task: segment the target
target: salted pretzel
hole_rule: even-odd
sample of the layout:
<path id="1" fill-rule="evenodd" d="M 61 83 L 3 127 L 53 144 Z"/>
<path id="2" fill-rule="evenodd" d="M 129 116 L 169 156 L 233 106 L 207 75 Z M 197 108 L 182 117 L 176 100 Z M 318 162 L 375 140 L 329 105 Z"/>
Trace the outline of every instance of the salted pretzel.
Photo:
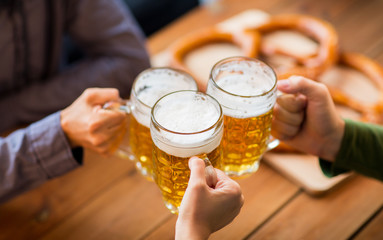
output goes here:
<path id="1" fill-rule="evenodd" d="M 250 31 L 243 31 L 234 33 L 224 32 L 219 30 L 215 28 L 209 28 L 194 32 L 181 38 L 173 44 L 170 49 L 170 66 L 181 69 L 189 73 L 197 80 L 198 86 L 201 91 L 205 91 L 208 79 L 202 79 L 196 76 L 196 74 L 191 71 L 185 63 L 185 59 L 186 55 L 199 48 L 209 44 L 216 43 L 229 43 L 239 47 L 243 51 L 243 56 L 252 57 L 256 57 L 258 52 L 259 46 L 259 42 L 260 36 L 258 32 Z"/>
<path id="2" fill-rule="evenodd" d="M 289 14 L 287 15 L 276 15 L 271 17 L 269 21 L 252 30 L 257 31 L 261 33 L 261 38 L 260 53 L 264 55 L 265 57 L 273 55 L 280 55 L 290 57 L 295 60 L 295 66 L 288 66 L 287 69 L 275 69 L 279 79 L 288 77 L 292 75 L 299 75 L 314 79 L 324 71 L 337 62 L 338 56 L 338 37 L 336 32 L 332 25 L 325 21 L 311 16 L 294 14 Z M 317 52 L 311 56 L 304 56 L 304 57 L 295 55 L 285 49 L 277 48 L 266 44 L 262 44 L 263 40 L 266 35 L 276 31 L 280 31 L 282 30 L 296 31 L 308 37 L 317 42 L 319 46 Z"/>
<path id="3" fill-rule="evenodd" d="M 370 122 L 379 124 L 383 124 L 383 67 L 381 66 L 375 61 L 361 54 L 355 53 L 342 53 L 340 56 L 339 64 L 344 66 L 349 67 L 359 72 L 367 77 L 374 85 L 380 94 L 378 95 L 378 99 L 373 103 L 368 103 L 359 101 L 349 94 L 347 94 L 338 87 L 328 86 L 331 95 L 335 103 L 339 104 L 344 105 L 360 113 L 361 115 L 360 121 Z M 320 76 L 317 80 L 321 81 Z"/>

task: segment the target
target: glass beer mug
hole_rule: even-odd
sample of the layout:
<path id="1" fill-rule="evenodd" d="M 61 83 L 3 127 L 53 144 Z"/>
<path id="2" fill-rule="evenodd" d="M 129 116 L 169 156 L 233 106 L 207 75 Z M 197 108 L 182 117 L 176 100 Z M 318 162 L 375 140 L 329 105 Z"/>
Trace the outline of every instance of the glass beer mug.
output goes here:
<path id="1" fill-rule="evenodd" d="M 189 158 L 193 156 L 197 156 L 203 159 L 208 159 L 214 167 L 218 168 L 222 157 L 220 144 L 223 133 L 223 118 L 222 109 L 219 103 L 212 97 L 203 93 L 194 91 L 177 91 L 164 96 L 155 104 L 152 110 L 150 130 L 153 143 L 153 155 L 154 175 L 155 181 L 162 192 L 162 196 L 166 206 L 172 213 L 177 213 L 189 181 L 190 173 L 188 165 Z"/>
<path id="2" fill-rule="evenodd" d="M 216 98 L 222 107 L 224 115 L 224 132 L 222 141 L 223 153 L 223 157 L 221 168 L 227 175 L 234 177 L 245 176 L 257 171 L 261 157 L 268 149 L 273 148 L 280 142 L 276 139 L 272 141 L 270 133 L 272 120 L 273 108 L 277 98 L 276 87 L 277 78 L 275 73 L 272 68 L 259 60 L 245 57 L 231 57 L 222 60 L 215 64 L 211 71 L 207 89 L 207 93 Z"/>
<path id="3" fill-rule="evenodd" d="M 122 142 L 117 149 L 116 154 L 121 157 L 130 159 L 136 162 L 136 167 L 147 179 L 152 180 L 153 176 L 152 151 L 152 142 L 150 134 L 150 116 L 152 107 L 157 100 L 168 93 L 179 90 L 197 90 L 197 84 L 191 76 L 185 72 L 170 68 L 149 68 L 138 75 L 133 84 L 131 92 L 130 99 L 118 104 L 117 108 L 129 113 L 129 126 Z M 116 108 L 116 106 L 106 106 L 106 108 Z M 117 103 L 110 103 L 115 105 Z"/>

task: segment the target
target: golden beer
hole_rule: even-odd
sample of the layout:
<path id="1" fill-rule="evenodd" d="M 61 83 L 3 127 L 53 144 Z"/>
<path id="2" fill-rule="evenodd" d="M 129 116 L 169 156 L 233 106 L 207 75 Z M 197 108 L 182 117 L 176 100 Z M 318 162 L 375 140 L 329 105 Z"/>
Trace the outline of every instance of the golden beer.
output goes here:
<path id="1" fill-rule="evenodd" d="M 151 68 L 144 71 L 138 75 L 133 84 L 131 95 L 129 102 L 129 106 L 131 110 L 129 129 L 127 135 L 129 146 L 120 146 L 120 151 L 119 155 L 121 156 L 125 153 L 126 156 L 131 156 L 136 163 L 137 168 L 143 176 L 150 180 L 153 180 L 152 142 L 150 134 L 150 117 L 151 109 L 157 100 L 168 93 L 180 90 L 197 90 L 197 85 L 194 79 L 188 74 L 179 70 L 168 68 Z"/>
<path id="2" fill-rule="evenodd" d="M 221 168 L 225 173 L 232 177 L 245 176 L 258 170 L 260 159 L 267 150 L 269 145 L 273 108 L 276 101 L 276 75 L 272 69 L 262 62 L 255 59 L 240 57 L 232 57 L 220 61 L 212 69 L 207 89 L 207 93 L 216 98 L 222 106 L 224 114 L 224 133 L 222 141 L 223 151 L 223 157 Z"/>
<path id="3" fill-rule="evenodd" d="M 205 94 L 193 91 L 179 91 L 167 95 L 160 99 L 153 108 L 152 112 L 151 129 L 151 134 L 154 146 L 153 153 L 154 174 L 155 180 L 161 191 L 166 207 L 173 213 L 177 213 L 188 184 L 190 173 L 188 162 L 191 156 L 198 156 L 202 158 L 208 158 L 214 167 L 219 168 L 222 158 L 222 152 L 221 141 L 223 133 L 223 118 L 221 106 L 214 98 Z"/>
<path id="4" fill-rule="evenodd" d="M 222 141 L 223 151 L 222 169 L 223 171 L 232 175 L 238 173 L 251 172 L 255 172 L 259 165 L 259 160 L 267 148 L 270 134 L 272 117 L 272 109 L 271 111 L 256 117 L 242 118 L 236 118 L 224 115 L 224 133 Z"/>
<path id="5" fill-rule="evenodd" d="M 188 162 L 191 156 L 187 157 L 179 157 L 170 155 L 158 148 L 159 147 L 154 146 L 153 153 L 156 159 L 154 163 L 155 169 L 156 182 L 160 189 L 162 193 L 163 199 L 165 203 L 167 208 L 171 210 L 173 213 L 177 212 L 177 209 L 180 205 L 188 184 L 189 179 L 190 175 L 190 171 L 188 166 Z M 219 168 L 219 164 L 221 160 L 222 156 L 222 151 L 220 144 L 219 146 L 209 153 L 196 156 L 203 158 L 207 157 L 211 163 L 214 167 Z"/>
<path id="6" fill-rule="evenodd" d="M 143 175 L 152 180 L 153 173 L 152 160 L 152 142 L 150 134 L 150 129 L 147 127 L 139 123 L 132 114 L 129 127 L 129 143 L 131 151 L 134 155 L 136 159 L 136 166 L 140 171 Z"/>

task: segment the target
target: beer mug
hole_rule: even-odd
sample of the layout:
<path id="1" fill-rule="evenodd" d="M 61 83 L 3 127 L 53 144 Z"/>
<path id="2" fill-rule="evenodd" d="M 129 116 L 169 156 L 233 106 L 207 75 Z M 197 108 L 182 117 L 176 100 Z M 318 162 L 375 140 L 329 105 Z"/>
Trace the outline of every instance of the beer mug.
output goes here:
<path id="1" fill-rule="evenodd" d="M 119 103 L 119 109 L 129 113 L 129 126 L 122 142 L 116 152 L 119 157 L 131 159 L 136 162 L 136 166 L 143 176 L 150 180 L 153 178 L 152 147 L 152 143 L 150 133 L 150 116 L 152 107 L 159 98 L 171 92 L 179 90 L 197 90 L 197 84 L 191 76 L 185 72 L 170 68 L 149 68 L 138 75 L 133 84 L 129 101 L 124 99 L 123 103 Z M 111 108 L 107 106 L 105 108 Z"/>
<path id="2" fill-rule="evenodd" d="M 279 141 L 276 139 L 272 141 L 270 133 L 271 129 L 273 109 L 277 97 L 276 88 L 277 77 L 272 68 L 259 60 L 245 57 L 232 57 L 221 60 L 212 67 L 207 88 L 207 93 L 216 98 L 222 107 L 224 115 L 224 132 L 222 141 L 223 153 L 223 159 L 221 164 L 221 168 L 227 175 L 234 177 L 245 176 L 257 171 L 261 159 L 265 151 L 278 145 Z"/>
<path id="3" fill-rule="evenodd" d="M 153 155 L 154 175 L 155 181 L 162 192 L 162 196 L 166 206 L 172 213 L 177 213 L 189 181 L 190 173 L 188 162 L 189 158 L 193 156 L 197 156 L 203 159 L 209 159 L 212 165 L 218 168 L 221 161 L 222 153 L 220 144 L 223 133 L 223 115 L 221 106 L 215 99 L 208 95 L 200 92 L 192 91 L 177 91 L 164 96 L 155 104 L 152 110 L 150 130 L 153 143 Z"/>

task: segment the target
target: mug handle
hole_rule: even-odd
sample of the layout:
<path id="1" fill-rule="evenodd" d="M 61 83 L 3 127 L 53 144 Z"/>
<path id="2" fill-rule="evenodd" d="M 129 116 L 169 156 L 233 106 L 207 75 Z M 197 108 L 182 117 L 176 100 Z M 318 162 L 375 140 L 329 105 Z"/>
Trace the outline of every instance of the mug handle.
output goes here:
<path id="1" fill-rule="evenodd" d="M 280 144 L 280 140 L 270 135 L 269 141 L 268 142 L 266 151 L 269 151 L 275 148 Z M 277 97 L 278 98 L 282 96 L 286 94 L 278 90 L 276 91 Z"/>
<path id="2" fill-rule="evenodd" d="M 134 106 L 130 100 L 122 100 L 118 101 L 114 101 L 106 102 L 103 106 L 102 108 L 108 110 L 125 112 L 127 115 L 131 114 L 134 109 Z M 136 161 L 136 159 L 130 148 L 131 147 L 123 148 L 122 149 L 121 144 L 116 150 L 114 153 L 116 156 L 124 159 L 128 159 L 132 161 Z"/>
<path id="3" fill-rule="evenodd" d="M 205 174 L 207 185 L 212 188 L 214 188 L 216 185 L 218 181 L 217 174 L 214 168 L 211 163 L 206 154 L 203 154 L 201 158 L 202 159 L 204 160 L 205 166 Z"/>
<path id="4" fill-rule="evenodd" d="M 130 100 L 122 100 L 118 101 L 114 101 L 106 102 L 103 106 L 102 108 L 108 110 L 119 110 L 124 112 L 127 114 L 131 114 L 132 110 L 133 112 L 134 107 Z"/>
<path id="5" fill-rule="evenodd" d="M 266 151 L 269 151 L 275 148 L 280 144 L 280 140 L 276 138 L 275 138 L 272 136 L 270 136 L 269 141 L 267 145 L 267 147 Z"/>

